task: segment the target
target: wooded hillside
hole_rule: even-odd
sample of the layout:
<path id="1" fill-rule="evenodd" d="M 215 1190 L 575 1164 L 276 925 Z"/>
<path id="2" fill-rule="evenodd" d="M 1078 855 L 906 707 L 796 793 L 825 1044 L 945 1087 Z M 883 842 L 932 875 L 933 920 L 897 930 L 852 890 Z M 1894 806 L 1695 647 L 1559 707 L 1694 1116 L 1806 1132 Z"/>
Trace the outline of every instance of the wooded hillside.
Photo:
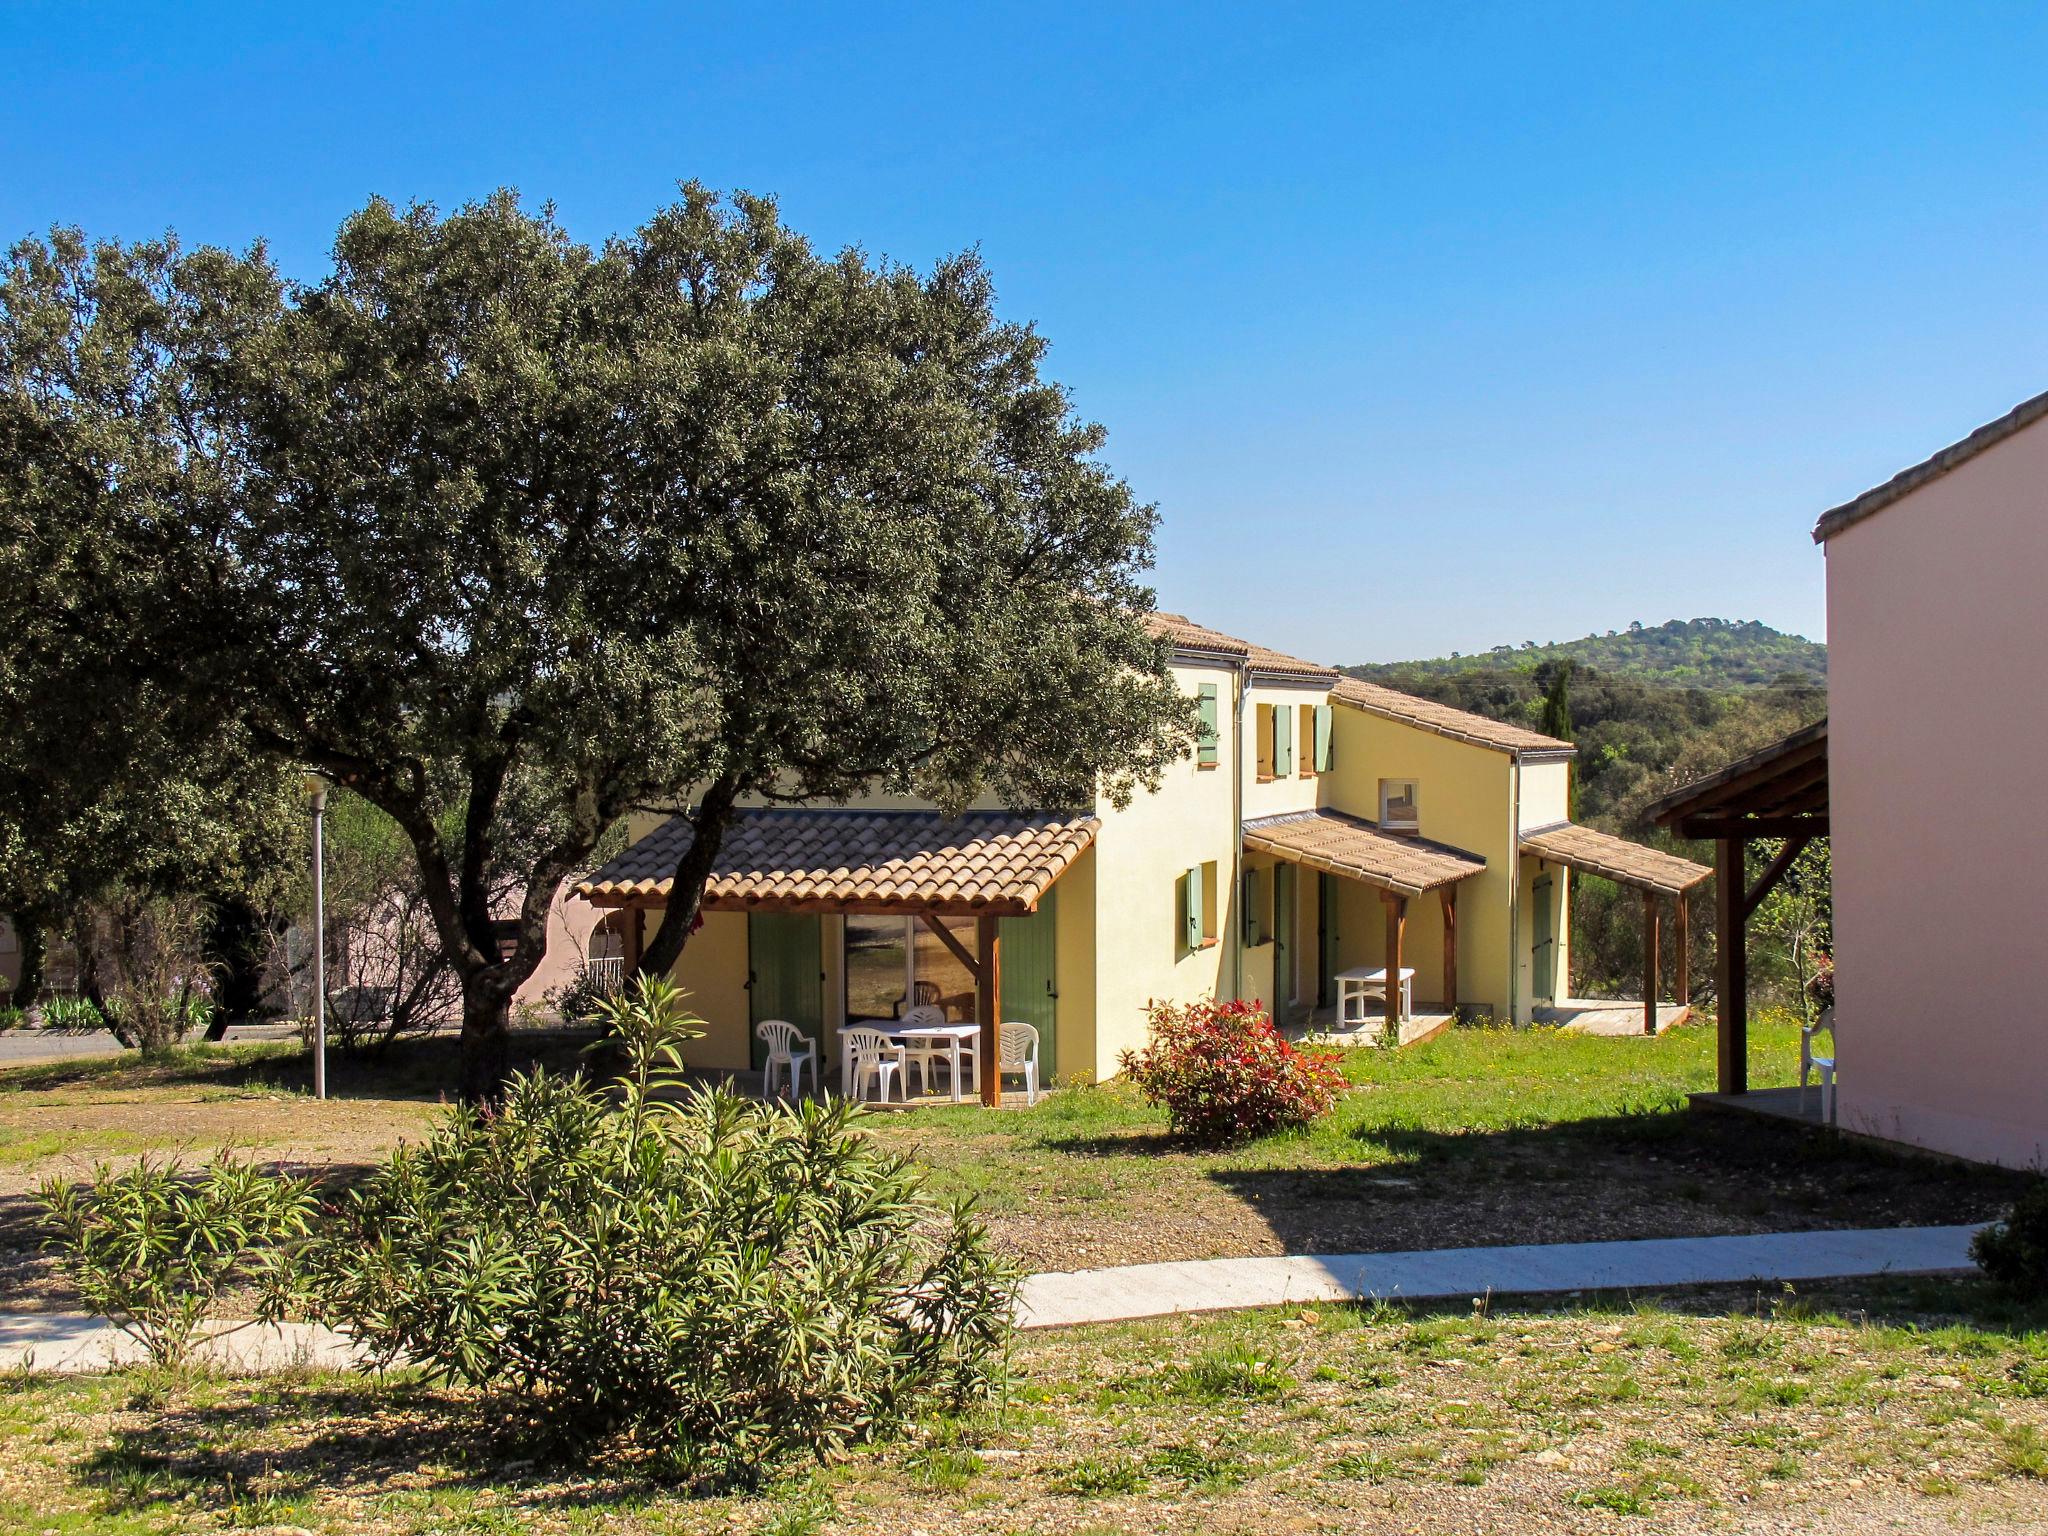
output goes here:
<path id="1" fill-rule="evenodd" d="M 1346 667 L 1352 674 L 1401 688 L 1399 677 L 1438 677 L 1505 669 L 1532 671 L 1542 665 L 1567 659 L 1619 679 L 1641 680 L 1666 687 L 1695 687 L 1711 690 L 1750 687 L 1795 679 L 1824 685 L 1826 674 L 1826 645 L 1781 632 L 1759 622 L 1701 618 L 1647 626 L 1637 622 L 1626 629 L 1545 644 L 1499 645 L 1485 652 L 1414 661 Z"/>

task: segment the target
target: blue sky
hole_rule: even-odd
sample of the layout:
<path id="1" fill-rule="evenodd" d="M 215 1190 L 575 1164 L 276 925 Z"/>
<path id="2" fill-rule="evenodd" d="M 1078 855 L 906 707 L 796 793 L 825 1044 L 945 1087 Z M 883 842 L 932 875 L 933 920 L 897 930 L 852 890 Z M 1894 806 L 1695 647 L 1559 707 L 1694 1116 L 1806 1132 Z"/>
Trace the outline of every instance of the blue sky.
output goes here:
<path id="1" fill-rule="evenodd" d="M 1815 515 L 2048 385 L 2048 10 L 2016 6 L 850 6 L 123 6 L 17 3 L 0 10 L 0 233 L 10 238 L 62 221 L 126 238 L 174 227 L 190 242 L 269 240 L 288 272 L 316 276 L 338 220 L 372 194 L 453 204 L 513 184 L 591 241 L 639 222 L 686 177 L 771 193 L 813 239 L 915 262 L 977 244 L 994 269 L 1007 313 L 1039 323 L 1079 410 L 1109 428 L 1108 459 L 1164 516 L 1157 581 L 1163 605 L 1319 659 L 1396 659 L 1708 614 L 1822 634 L 1823 561 L 1806 536 Z"/>

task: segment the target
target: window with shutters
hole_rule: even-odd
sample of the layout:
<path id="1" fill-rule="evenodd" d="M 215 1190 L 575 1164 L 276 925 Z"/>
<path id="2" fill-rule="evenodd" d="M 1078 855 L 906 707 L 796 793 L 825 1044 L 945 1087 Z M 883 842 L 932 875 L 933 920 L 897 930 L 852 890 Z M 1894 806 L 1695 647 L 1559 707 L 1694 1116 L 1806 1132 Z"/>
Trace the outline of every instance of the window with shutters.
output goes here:
<path id="1" fill-rule="evenodd" d="M 1274 722 L 1277 712 L 1274 706 L 1262 704 L 1256 707 L 1257 777 L 1261 782 L 1269 780 L 1276 776 L 1274 765 L 1274 743 L 1275 731 Z"/>
<path id="2" fill-rule="evenodd" d="M 1242 914 L 1243 944 L 1246 948 L 1255 948 L 1267 942 L 1269 937 L 1266 926 L 1261 889 L 1262 883 L 1262 871 L 1256 868 L 1248 868 L 1243 871 L 1240 897 Z"/>
<path id="3" fill-rule="evenodd" d="M 1299 739 L 1301 744 L 1298 774 L 1304 778 L 1311 778 L 1329 770 L 1331 760 L 1330 739 L 1332 724 L 1332 706 L 1325 705 L 1303 705 L 1299 707 Z"/>
<path id="4" fill-rule="evenodd" d="M 1196 755 L 1197 767 L 1212 768 L 1218 766 L 1220 753 L 1220 705 L 1219 688 L 1216 683 L 1202 683 L 1198 690 L 1199 723 Z"/>
<path id="5" fill-rule="evenodd" d="M 1217 862 L 1212 860 L 1189 868 L 1176 882 L 1176 905 L 1180 948 L 1189 952 L 1210 947 L 1217 943 L 1217 915 L 1218 909 Z"/>

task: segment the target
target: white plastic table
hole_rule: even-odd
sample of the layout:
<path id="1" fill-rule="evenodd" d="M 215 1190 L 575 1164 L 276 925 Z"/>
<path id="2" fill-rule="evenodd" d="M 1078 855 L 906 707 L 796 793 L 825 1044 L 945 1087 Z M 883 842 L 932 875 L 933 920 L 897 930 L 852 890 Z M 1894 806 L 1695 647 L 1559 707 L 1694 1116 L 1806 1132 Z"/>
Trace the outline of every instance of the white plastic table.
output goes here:
<path id="1" fill-rule="evenodd" d="M 1366 1026 L 1371 1020 L 1367 1005 L 1375 988 L 1383 1000 L 1387 983 L 1387 969 L 1358 966 L 1340 972 L 1333 978 L 1338 986 L 1338 1018 L 1341 1027 Z M 1412 983 L 1414 968 L 1402 967 L 1399 972 L 1399 1018 L 1412 1016 Z"/>
<path id="2" fill-rule="evenodd" d="M 951 1022 L 942 1024 L 887 1029 L 891 1039 L 904 1044 L 944 1045 L 949 1061 L 949 1081 L 952 1101 L 961 1102 L 961 1051 L 963 1044 L 972 1044 L 978 1040 L 980 1025 L 974 1022 Z M 975 1087 L 979 1090 L 979 1066 L 978 1051 L 970 1049 L 967 1058 L 974 1063 Z"/>

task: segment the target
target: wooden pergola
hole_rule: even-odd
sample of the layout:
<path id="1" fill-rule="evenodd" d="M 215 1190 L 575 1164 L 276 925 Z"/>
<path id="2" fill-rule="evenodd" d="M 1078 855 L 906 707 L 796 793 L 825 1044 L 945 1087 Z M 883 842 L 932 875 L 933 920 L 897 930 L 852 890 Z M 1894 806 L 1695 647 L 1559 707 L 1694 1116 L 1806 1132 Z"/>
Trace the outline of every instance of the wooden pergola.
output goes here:
<path id="1" fill-rule="evenodd" d="M 1385 1025 L 1390 1039 L 1399 1041 L 1400 974 L 1403 967 L 1410 900 L 1435 891 L 1440 899 L 1442 923 L 1442 990 L 1444 1007 L 1455 1015 L 1458 1005 L 1457 885 L 1487 868 L 1482 856 L 1411 834 L 1387 832 L 1371 821 L 1326 808 L 1251 819 L 1244 823 L 1244 847 L 1308 868 L 1357 881 L 1377 890 L 1384 908 Z"/>
<path id="2" fill-rule="evenodd" d="M 1042 812 L 968 812 L 948 819 L 932 812 L 789 808 L 737 812 L 699 903 L 702 912 L 911 916 L 925 924 L 974 980 L 981 1098 L 990 1108 L 1000 1104 L 1001 918 L 1034 913 L 1044 894 L 1092 843 L 1099 825 L 1094 817 Z M 644 951 L 646 912 L 665 910 L 677 857 L 694 835 L 685 816 L 671 818 L 572 890 L 595 906 L 623 910 L 626 970 L 636 970 Z M 946 917 L 973 919 L 976 943 L 971 951 L 945 924 Z"/>
<path id="3" fill-rule="evenodd" d="M 1812 840 L 1829 834 L 1827 723 L 1825 719 L 1654 802 L 1648 809 L 1649 819 L 1682 837 L 1715 843 L 1719 1091 L 1730 1096 L 1747 1093 L 1747 926 L 1750 917 Z M 1747 881 L 1746 856 L 1750 840 L 1785 838 L 1785 846 L 1750 886 Z"/>
<path id="4" fill-rule="evenodd" d="M 1568 822 L 1524 833 L 1520 841 L 1522 853 L 1584 873 L 1600 876 L 1639 893 L 1643 904 L 1645 976 L 1643 992 L 1644 1033 L 1657 1034 L 1660 969 L 1660 922 L 1662 902 L 1668 897 L 1672 901 L 1676 999 L 1682 1010 L 1690 1007 L 1689 953 L 1690 947 L 1688 891 L 1712 876 L 1711 869 L 1679 856 Z"/>

